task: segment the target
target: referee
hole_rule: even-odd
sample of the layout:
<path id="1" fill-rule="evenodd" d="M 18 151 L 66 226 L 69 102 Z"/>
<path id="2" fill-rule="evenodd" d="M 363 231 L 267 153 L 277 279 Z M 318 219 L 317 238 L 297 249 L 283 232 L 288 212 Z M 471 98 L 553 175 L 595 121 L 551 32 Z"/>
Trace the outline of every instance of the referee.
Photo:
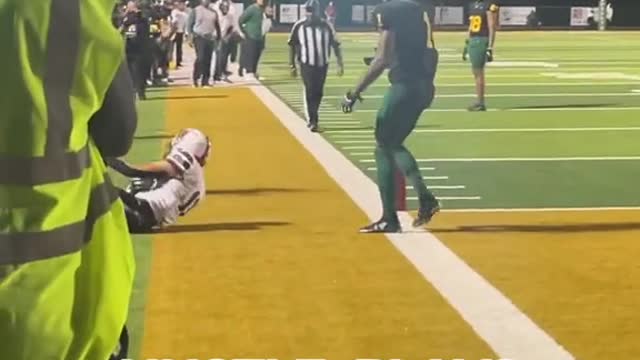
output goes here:
<path id="1" fill-rule="evenodd" d="M 326 20 L 322 19 L 318 0 L 308 0 L 305 5 L 306 13 L 306 18 L 299 21 L 293 26 L 288 43 L 290 47 L 290 63 L 292 76 L 297 76 L 296 57 L 300 65 L 302 78 L 304 83 L 304 100 L 309 129 L 313 132 L 318 132 L 318 113 L 322 98 L 332 47 L 335 51 L 338 65 L 338 75 L 343 76 L 343 61 L 340 46 L 332 26 Z"/>

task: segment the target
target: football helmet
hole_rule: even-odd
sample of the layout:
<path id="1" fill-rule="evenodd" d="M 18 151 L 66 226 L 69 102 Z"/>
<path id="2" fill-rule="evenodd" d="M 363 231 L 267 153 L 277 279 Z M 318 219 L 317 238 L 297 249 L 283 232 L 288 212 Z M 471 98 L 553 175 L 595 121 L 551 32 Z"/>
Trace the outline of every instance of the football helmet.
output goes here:
<path id="1" fill-rule="evenodd" d="M 208 137 L 204 133 L 199 130 L 191 128 L 187 128 L 180 131 L 171 141 L 171 148 L 184 151 L 192 155 L 197 159 L 201 166 L 204 166 L 211 152 L 211 143 Z"/>

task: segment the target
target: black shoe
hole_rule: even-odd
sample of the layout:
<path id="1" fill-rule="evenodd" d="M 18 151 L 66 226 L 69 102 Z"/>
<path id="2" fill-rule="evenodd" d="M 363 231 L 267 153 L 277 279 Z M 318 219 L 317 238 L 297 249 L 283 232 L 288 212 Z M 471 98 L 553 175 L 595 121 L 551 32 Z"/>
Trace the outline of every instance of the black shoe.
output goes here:
<path id="1" fill-rule="evenodd" d="M 224 71 L 224 74 L 227 76 L 231 76 L 232 74 L 232 72 L 228 71 Z"/>
<path id="2" fill-rule="evenodd" d="M 317 124 L 309 124 L 308 126 L 310 130 L 310 131 L 315 133 L 319 132 L 319 128 Z"/>
<path id="3" fill-rule="evenodd" d="M 360 229 L 359 233 L 398 233 L 402 232 L 401 228 L 398 222 L 391 223 L 383 219 L 380 220 Z"/>
<path id="4" fill-rule="evenodd" d="M 416 218 L 413 222 L 413 227 L 419 227 L 428 224 L 431 220 L 440 210 L 440 203 L 436 200 L 434 201 L 425 202 L 423 205 L 421 205 Z"/>

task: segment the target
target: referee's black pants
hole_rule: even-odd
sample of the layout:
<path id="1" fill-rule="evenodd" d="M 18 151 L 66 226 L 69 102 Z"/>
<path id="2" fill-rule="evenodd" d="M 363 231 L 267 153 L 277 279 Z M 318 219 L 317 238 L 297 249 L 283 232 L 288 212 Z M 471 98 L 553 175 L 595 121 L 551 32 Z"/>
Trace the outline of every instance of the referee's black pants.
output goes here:
<path id="1" fill-rule="evenodd" d="M 305 64 L 301 64 L 301 73 L 304 85 L 305 106 L 308 120 L 310 125 L 318 125 L 319 116 L 318 115 L 324 92 L 324 87 L 328 70 L 328 66 L 314 66 Z"/>

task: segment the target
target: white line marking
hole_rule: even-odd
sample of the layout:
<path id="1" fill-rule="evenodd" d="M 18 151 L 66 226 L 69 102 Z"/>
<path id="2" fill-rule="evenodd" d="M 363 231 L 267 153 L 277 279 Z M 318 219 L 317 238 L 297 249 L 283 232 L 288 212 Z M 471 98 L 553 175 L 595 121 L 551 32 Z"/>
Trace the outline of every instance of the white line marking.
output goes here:
<path id="1" fill-rule="evenodd" d="M 631 96 L 638 96 L 638 93 L 531 93 L 527 94 L 523 93 L 506 93 L 502 94 L 489 94 L 485 97 L 493 98 L 504 97 L 509 97 L 520 98 L 524 97 L 528 98 L 537 97 L 555 97 L 553 98 L 562 97 L 608 97 Z M 470 94 L 446 94 L 436 95 L 436 99 L 439 98 L 474 98 L 478 95 L 469 93 Z M 365 99 L 380 99 L 384 98 L 384 95 L 365 95 Z M 342 96 L 325 96 L 329 99 L 337 99 L 342 98 Z"/>
<path id="2" fill-rule="evenodd" d="M 373 140 L 338 140 L 334 142 L 337 144 L 375 144 L 375 140 L 371 139 Z"/>
<path id="3" fill-rule="evenodd" d="M 508 109 L 488 109 L 489 112 L 530 112 L 539 111 L 543 112 L 550 111 L 554 112 L 561 111 L 574 111 L 578 112 L 585 111 L 635 111 L 640 110 L 640 107 L 561 107 L 557 108 L 553 107 L 547 108 L 530 108 Z M 462 108 L 456 109 L 458 108 L 440 109 L 437 108 L 425 110 L 428 112 L 468 112 L 468 110 Z M 369 109 L 355 110 L 362 113 L 377 113 L 379 110 Z M 342 113 L 342 110 L 326 110 L 330 113 Z"/>
<path id="4" fill-rule="evenodd" d="M 640 93 L 640 89 L 636 89 L 632 90 L 632 92 L 636 93 Z"/>
<path id="5" fill-rule="evenodd" d="M 527 162 L 564 161 L 635 161 L 640 160 L 640 156 L 602 156 L 598 157 L 531 157 L 497 158 L 443 158 L 421 159 L 416 159 L 417 162 Z M 363 163 L 372 163 L 376 160 L 368 159 L 360 159 L 359 161 Z"/>
<path id="6" fill-rule="evenodd" d="M 466 186 L 462 185 L 431 185 L 427 186 L 429 190 L 453 190 L 466 189 Z M 407 185 L 406 188 L 409 189 L 413 189 L 413 185 Z"/>
<path id="7" fill-rule="evenodd" d="M 509 82 L 495 83 L 487 85 L 488 88 L 497 87 L 555 87 L 588 86 L 614 86 L 635 85 L 639 83 L 637 81 L 631 82 L 626 82 Z M 467 87 L 471 88 L 475 86 L 473 83 L 438 83 L 436 88 L 459 87 Z M 325 88 L 345 88 L 345 84 L 327 84 Z M 377 83 L 370 86 L 369 88 L 386 88 L 390 85 L 381 83 Z M 296 84 L 284 84 L 278 86 L 288 87 L 299 86 Z M 285 94 L 287 93 L 275 90 L 280 94 Z"/>
<path id="8" fill-rule="evenodd" d="M 422 176 L 423 180 L 447 180 L 450 178 L 447 176 Z"/>
<path id="9" fill-rule="evenodd" d="M 454 212 L 485 213 L 520 212 L 583 212 L 606 211 L 640 211 L 640 206 L 628 206 L 622 207 L 587 207 L 543 208 L 486 208 L 454 209 L 443 209 L 442 212 Z"/>
<path id="10" fill-rule="evenodd" d="M 470 325 L 473 330 L 488 344 L 499 357 L 523 360 L 574 360 L 574 357 L 523 313 L 507 298 L 434 236 L 429 233 L 387 234 L 387 236 L 396 247 Z M 301 144 L 310 152 L 332 177 L 367 215 L 371 221 L 377 220 L 379 216 L 379 195 L 376 184 L 357 168 L 324 138 L 316 134 L 310 133 L 297 114 L 266 88 L 262 86 L 255 86 L 251 89 Z"/>
<path id="11" fill-rule="evenodd" d="M 439 200 L 480 200 L 483 199 L 479 196 L 437 196 L 435 197 Z M 414 200 L 412 201 L 418 200 L 418 197 L 407 197 L 407 200 Z"/>
<path id="12" fill-rule="evenodd" d="M 327 121 L 321 120 L 318 122 L 321 124 L 329 124 L 334 125 L 338 124 L 343 125 L 360 125 L 360 123 L 359 121 L 339 120 L 334 120 L 336 121 L 331 120 Z"/>
<path id="13" fill-rule="evenodd" d="M 341 148 L 344 150 L 374 150 L 375 148 L 375 146 L 346 146 Z"/>
<path id="14" fill-rule="evenodd" d="M 640 127 L 579 127 L 577 128 L 472 128 L 450 129 L 417 129 L 413 130 L 413 133 L 485 133 L 518 132 L 579 132 L 602 131 L 636 131 L 640 130 Z M 373 134 L 371 130 L 367 129 L 368 130 L 361 130 L 345 131 L 332 136 L 335 138 L 355 138 L 353 139 L 373 137 Z"/>
<path id="15" fill-rule="evenodd" d="M 419 170 L 424 171 L 433 171 L 437 169 L 434 167 L 420 167 Z M 367 170 L 370 171 L 377 171 L 377 167 L 368 167 Z"/>

